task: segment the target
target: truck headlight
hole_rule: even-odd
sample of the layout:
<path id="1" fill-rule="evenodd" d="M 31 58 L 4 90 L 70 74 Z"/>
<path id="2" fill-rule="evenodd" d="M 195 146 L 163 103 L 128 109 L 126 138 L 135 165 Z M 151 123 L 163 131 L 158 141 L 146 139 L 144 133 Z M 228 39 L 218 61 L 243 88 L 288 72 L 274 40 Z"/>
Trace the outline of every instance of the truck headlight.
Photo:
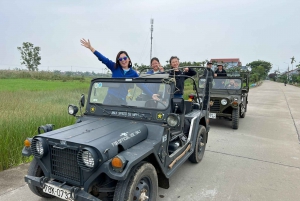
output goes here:
<path id="1" fill-rule="evenodd" d="M 89 148 L 84 148 L 78 152 L 77 158 L 79 166 L 84 170 L 89 171 L 95 168 L 98 164 L 98 158 L 97 154 L 93 149 Z"/>
<path id="2" fill-rule="evenodd" d="M 179 125 L 180 119 L 180 117 L 176 114 L 172 113 L 170 114 L 169 114 L 167 118 L 167 122 L 168 126 L 173 127 L 175 127 Z"/>
<path id="3" fill-rule="evenodd" d="M 31 147 L 31 151 L 35 157 L 40 158 L 42 158 L 47 152 L 47 144 L 46 146 L 45 140 L 44 140 L 40 138 L 35 138 L 32 140 Z"/>
<path id="4" fill-rule="evenodd" d="M 92 153 L 90 151 L 84 150 L 86 151 L 83 151 L 82 155 L 82 159 L 84 163 L 87 167 L 93 168 L 94 166 L 94 162 L 95 164 L 94 159 Z"/>
<path id="5" fill-rule="evenodd" d="M 227 100 L 226 99 L 222 99 L 221 102 L 222 105 L 227 105 Z"/>
<path id="6" fill-rule="evenodd" d="M 74 105 L 69 105 L 68 108 L 68 113 L 71 115 L 75 116 L 76 115 L 78 111 L 78 107 Z"/>
<path id="7" fill-rule="evenodd" d="M 37 141 L 35 147 L 36 145 L 36 150 L 39 155 L 43 155 L 44 153 L 44 149 L 41 141 Z"/>

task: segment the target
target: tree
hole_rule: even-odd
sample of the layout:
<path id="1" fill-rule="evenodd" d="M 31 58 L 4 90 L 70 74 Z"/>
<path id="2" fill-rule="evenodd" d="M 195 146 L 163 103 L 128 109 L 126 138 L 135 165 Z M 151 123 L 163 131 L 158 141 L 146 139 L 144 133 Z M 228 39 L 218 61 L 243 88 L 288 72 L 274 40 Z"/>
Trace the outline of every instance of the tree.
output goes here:
<path id="1" fill-rule="evenodd" d="M 21 54 L 21 61 L 22 66 L 23 64 L 27 67 L 29 71 L 38 71 L 38 65 L 42 64 L 40 63 L 41 57 L 39 53 L 41 49 L 40 47 L 34 47 L 34 45 L 32 43 L 28 42 L 23 42 L 23 46 L 21 47 L 17 47 Z"/>
<path id="2" fill-rule="evenodd" d="M 257 60 L 259 61 L 254 61 L 250 63 L 249 63 L 245 66 L 250 66 L 252 68 L 252 72 L 254 70 L 255 72 L 255 70 L 258 66 L 262 66 L 264 69 L 264 77 L 266 77 L 271 69 L 272 68 L 272 64 L 269 62 L 261 60 Z"/>
<path id="3" fill-rule="evenodd" d="M 291 64 L 295 63 L 296 61 L 294 57 L 294 55 L 291 59 Z"/>
<path id="4" fill-rule="evenodd" d="M 261 60 L 257 60 L 247 64 L 247 66 L 250 66 L 252 70 L 251 69 L 250 80 L 256 82 L 263 79 L 267 77 L 268 74 L 272 67 L 272 64 L 269 62 Z"/>

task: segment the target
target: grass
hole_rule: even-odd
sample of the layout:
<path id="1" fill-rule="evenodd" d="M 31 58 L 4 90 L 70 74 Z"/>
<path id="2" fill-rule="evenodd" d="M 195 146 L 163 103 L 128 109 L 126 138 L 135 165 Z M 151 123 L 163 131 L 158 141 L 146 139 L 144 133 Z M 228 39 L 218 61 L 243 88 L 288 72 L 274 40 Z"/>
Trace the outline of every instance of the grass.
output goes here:
<path id="1" fill-rule="evenodd" d="M 64 90 L 68 90 L 80 88 L 88 88 L 90 82 L 88 81 L 81 82 L 75 81 L 69 81 L 65 82 L 61 81 L 49 81 L 43 80 L 23 79 L 0 79 L 0 83 L 1 89 L 0 87 L 0 92 L 5 91 L 19 92 L 20 91 L 47 91 Z"/>
<path id="2" fill-rule="evenodd" d="M 61 80 L 65 81 L 72 80 L 76 80 L 85 81 L 84 76 L 80 75 L 72 75 L 72 77 L 69 73 L 68 75 L 59 73 L 57 72 L 42 71 L 38 71 L 18 70 L 0 70 L 0 79 L 18 79 L 22 78 L 29 79 L 48 80 Z"/>
<path id="3" fill-rule="evenodd" d="M 89 87 L 89 82 L 71 81 L 64 82 L 62 81 L 49 81 L 25 79 L 0 79 L 0 144 L 0 171 L 17 165 L 24 162 L 28 162 L 30 159 L 21 155 L 24 140 L 37 134 L 37 129 L 40 125 L 44 125 L 49 123 L 55 125 L 55 129 L 69 125 L 75 122 L 75 118 L 67 114 L 67 107 L 69 103 L 77 104 L 82 93 L 87 95 Z"/>

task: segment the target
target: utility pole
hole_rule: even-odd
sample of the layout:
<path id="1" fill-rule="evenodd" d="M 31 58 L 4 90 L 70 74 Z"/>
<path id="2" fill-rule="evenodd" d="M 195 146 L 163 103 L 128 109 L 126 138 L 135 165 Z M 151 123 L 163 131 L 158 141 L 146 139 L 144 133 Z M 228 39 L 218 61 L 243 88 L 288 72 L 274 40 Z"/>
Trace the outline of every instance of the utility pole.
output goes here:
<path id="1" fill-rule="evenodd" d="M 289 84 L 289 64 L 285 62 L 284 63 L 288 64 L 288 69 L 286 74 L 287 76 L 287 81 Z"/>
<path id="2" fill-rule="evenodd" d="M 287 73 L 288 85 L 289 83 L 290 77 L 289 66 L 288 64 L 288 75 Z"/>
<path id="3" fill-rule="evenodd" d="M 152 35 L 153 31 L 153 27 L 154 19 L 152 19 L 150 20 L 151 26 L 151 42 L 150 55 L 150 62 L 152 58 L 152 44 L 153 36 Z M 150 63 L 150 65 L 151 65 L 151 64 Z"/>

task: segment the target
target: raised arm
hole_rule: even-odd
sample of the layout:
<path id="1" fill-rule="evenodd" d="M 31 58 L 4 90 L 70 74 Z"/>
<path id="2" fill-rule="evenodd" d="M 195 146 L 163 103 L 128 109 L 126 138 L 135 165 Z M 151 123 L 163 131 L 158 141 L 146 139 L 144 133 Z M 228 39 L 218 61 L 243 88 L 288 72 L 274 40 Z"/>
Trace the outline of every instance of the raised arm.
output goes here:
<path id="1" fill-rule="evenodd" d="M 196 75 L 196 71 L 191 68 L 184 68 L 184 75 L 191 76 L 192 76 Z"/>
<path id="2" fill-rule="evenodd" d="M 93 52 L 96 57 L 97 55 L 98 60 L 99 60 L 104 64 L 112 71 L 113 71 L 115 66 L 115 62 L 114 62 L 110 60 L 104 56 L 99 52 L 92 47 L 90 42 L 88 38 L 88 40 L 82 39 L 80 41 L 82 46 L 83 46 L 91 50 L 91 52 Z"/>

